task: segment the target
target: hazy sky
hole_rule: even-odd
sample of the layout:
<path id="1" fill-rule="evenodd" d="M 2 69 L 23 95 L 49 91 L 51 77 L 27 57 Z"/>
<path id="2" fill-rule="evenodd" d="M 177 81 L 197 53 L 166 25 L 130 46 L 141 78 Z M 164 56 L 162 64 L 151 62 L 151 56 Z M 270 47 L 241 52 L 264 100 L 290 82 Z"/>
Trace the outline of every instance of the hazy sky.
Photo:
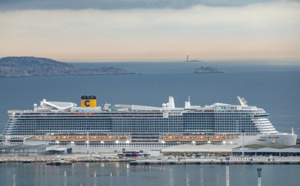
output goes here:
<path id="1" fill-rule="evenodd" d="M 120 60 L 184 60 L 188 51 L 191 59 L 300 59 L 300 1 L 252 0 L 130 0 L 50 0 L 0 0 L 0 57 L 11 56 L 36 56 L 53 58 L 58 60 L 81 61 Z"/>

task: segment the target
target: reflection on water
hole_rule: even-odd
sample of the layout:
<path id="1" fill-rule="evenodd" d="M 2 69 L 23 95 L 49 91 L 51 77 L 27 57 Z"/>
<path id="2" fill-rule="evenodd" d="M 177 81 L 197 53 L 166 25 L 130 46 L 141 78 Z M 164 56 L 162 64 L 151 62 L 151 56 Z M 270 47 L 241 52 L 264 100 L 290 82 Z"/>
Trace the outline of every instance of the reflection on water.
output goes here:
<path id="1" fill-rule="evenodd" d="M 191 186 L 196 185 L 225 185 L 226 173 L 226 169 L 224 165 L 137 165 L 131 166 L 127 163 L 76 163 L 71 166 L 47 166 L 43 163 L 28 164 L 16 163 L 2 163 L 0 166 L 0 174 L 1 176 L 0 185 L 84 185 L 168 185 L 172 186 L 183 185 Z M 300 166 L 296 165 L 260 165 L 258 166 L 263 168 L 262 173 L 262 181 L 264 185 L 297 185 L 300 181 L 300 179 L 297 175 L 300 170 Z M 230 165 L 230 185 L 255 185 L 257 182 L 257 174 L 256 169 L 258 165 Z"/>

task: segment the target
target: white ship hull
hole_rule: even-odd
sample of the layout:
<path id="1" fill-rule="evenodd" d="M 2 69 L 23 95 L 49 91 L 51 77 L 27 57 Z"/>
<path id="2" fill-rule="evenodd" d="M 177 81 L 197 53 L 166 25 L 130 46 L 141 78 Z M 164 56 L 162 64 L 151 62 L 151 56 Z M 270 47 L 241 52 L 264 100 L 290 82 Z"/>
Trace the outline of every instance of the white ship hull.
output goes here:
<path id="1" fill-rule="evenodd" d="M 251 139 L 250 137 L 249 141 L 248 139 L 246 145 L 257 144 L 267 146 L 271 146 L 269 147 L 276 146 L 292 146 L 296 144 L 297 139 L 297 135 L 293 134 L 281 133 L 277 133 L 279 134 L 270 134 L 266 135 L 262 134 L 263 135 L 257 135 L 258 138 Z"/>
<path id="2" fill-rule="evenodd" d="M 160 151 L 166 148 L 179 146 L 185 144 L 197 146 L 210 146 L 219 147 L 223 149 L 230 149 L 243 146 L 250 145 L 262 145 L 268 147 L 288 146 L 292 146 L 296 144 L 297 135 L 293 134 L 281 133 L 275 134 L 264 134 L 239 136 L 238 138 L 232 140 L 214 141 L 190 142 L 182 142 L 170 143 L 166 142 L 164 143 L 160 142 L 148 143 L 127 143 L 124 141 L 120 141 L 119 143 L 107 144 L 91 144 L 87 143 L 84 145 L 77 145 L 71 141 L 67 141 L 63 143 L 54 143 L 50 141 L 44 140 L 26 140 L 26 139 L 22 142 L 15 142 L 11 143 L 9 138 L 0 144 L 4 145 L 16 145 L 20 144 L 27 145 L 43 145 L 41 144 L 52 146 L 52 145 L 59 146 L 71 147 L 73 152 L 78 153 L 92 153 L 115 152 L 119 152 L 123 150 L 132 150 L 155 151 Z"/>
<path id="3" fill-rule="evenodd" d="M 21 144 L 28 145 L 45 144 L 51 146 L 59 146 L 72 147 L 73 152 L 109 152 L 127 150 L 161 150 L 168 147 L 185 145 L 202 146 L 220 146 L 229 148 L 255 144 L 269 147 L 276 146 L 291 146 L 296 145 L 297 135 L 278 132 L 269 120 L 269 115 L 264 109 L 253 106 L 248 106 L 246 101 L 242 98 L 238 97 L 240 105 L 234 105 L 221 103 L 217 103 L 203 107 L 199 106 L 191 106 L 190 101 L 185 102 L 185 108 L 179 108 L 175 107 L 174 97 L 169 97 L 169 103 L 163 103 L 161 107 L 117 104 L 113 107 L 109 104 L 105 104 L 101 107 L 97 107 L 97 101 L 95 96 L 82 96 L 80 108 L 75 103 L 65 102 L 49 102 L 44 99 L 38 107 L 36 103 L 33 110 L 12 110 L 8 111 L 9 119 L 3 133 L 6 139 L 0 140 L 0 144 L 15 145 Z"/>

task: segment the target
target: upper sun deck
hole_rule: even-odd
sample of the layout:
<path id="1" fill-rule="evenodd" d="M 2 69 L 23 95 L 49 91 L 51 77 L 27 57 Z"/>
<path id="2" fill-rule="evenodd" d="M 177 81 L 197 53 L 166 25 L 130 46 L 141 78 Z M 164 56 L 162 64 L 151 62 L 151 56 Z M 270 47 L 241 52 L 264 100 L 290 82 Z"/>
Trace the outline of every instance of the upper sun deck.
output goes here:
<path id="1" fill-rule="evenodd" d="M 239 105 L 235 105 L 220 103 L 215 103 L 211 105 L 207 105 L 202 107 L 200 106 L 191 106 L 190 101 L 185 102 L 185 107 L 180 107 L 182 108 L 175 107 L 174 97 L 169 97 L 169 103 L 163 103 L 161 107 L 145 106 L 137 105 L 117 104 L 113 107 L 109 104 L 105 104 L 100 107 L 77 107 L 77 104 L 71 102 L 67 102 L 47 101 L 45 98 L 41 101 L 39 106 L 36 104 L 33 105 L 34 109 L 32 110 L 9 110 L 8 112 L 9 114 L 22 113 L 82 113 L 92 113 L 113 112 L 164 112 L 175 113 L 198 112 L 240 112 L 261 113 L 265 113 L 264 110 L 255 106 L 248 106 L 245 101 Z M 241 102 L 241 98 L 238 97 Z"/>
<path id="2" fill-rule="evenodd" d="M 257 106 L 240 105 L 235 105 L 220 103 L 216 103 L 214 104 L 209 106 L 201 107 L 204 109 L 212 109 L 216 111 L 234 111 L 232 110 L 241 111 L 264 111 L 263 109 L 259 108 L 255 107 Z"/>

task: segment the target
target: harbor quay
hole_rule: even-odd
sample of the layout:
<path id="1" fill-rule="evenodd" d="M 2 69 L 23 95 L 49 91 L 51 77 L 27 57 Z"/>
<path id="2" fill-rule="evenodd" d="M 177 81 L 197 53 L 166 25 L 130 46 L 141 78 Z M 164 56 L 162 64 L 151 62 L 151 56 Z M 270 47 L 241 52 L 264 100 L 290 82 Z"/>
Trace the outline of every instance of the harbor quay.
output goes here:
<path id="1" fill-rule="evenodd" d="M 290 156 L 286 157 L 282 156 L 243 156 L 245 157 L 237 156 L 226 156 L 204 155 L 199 157 L 193 156 L 166 156 L 162 155 L 156 156 L 150 156 L 144 157 L 140 156 L 136 157 L 121 157 L 116 153 L 103 153 L 99 154 L 71 154 L 51 155 L 47 155 L 33 154 L 27 155 L 13 156 L 13 154 L 8 154 L 0 156 L 0 163 L 39 163 L 43 163 L 59 162 L 54 165 L 61 165 L 66 163 L 70 164 L 80 162 L 126 162 L 131 164 L 129 165 L 149 165 L 172 164 L 227 164 L 225 163 L 234 164 L 300 164 L 300 156 Z"/>
<path id="2" fill-rule="evenodd" d="M 194 145 L 183 145 L 175 147 L 170 147 L 159 150 L 151 150 L 147 151 L 137 150 L 128 150 L 105 152 L 94 152 L 90 151 L 90 148 L 86 148 L 84 152 L 73 152 L 71 147 L 59 146 L 38 145 L 34 146 L 19 145 L 13 146 L 4 146 L 0 147 L 0 163 L 18 162 L 23 163 L 43 162 L 48 163 L 55 162 L 54 165 L 69 164 L 79 162 L 127 162 L 132 165 L 169 164 L 223 164 L 227 163 L 232 164 L 300 164 L 300 151 L 299 144 L 291 147 L 282 147 L 273 148 L 256 145 L 247 146 L 243 147 L 229 148 L 225 146 L 209 145 L 196 146 Z"/>
<path id="3" fill-rule="evenodd" d="M 233 156 L 229 157 L 211 157 L 197 158 L 173 157 L 166 157 L 155 159 L 142 159 L 133 161 L 129 161 L 131 165 L 152 165 L 157 164 L 155 165 L 164 164 L 228 164 L 250 164 L 248 165 L 255 164 L 300 164 L 300 157 L 272 157 L 274 156 L 266 157 L 244 157 L 244 158 L 237 156 Z M 228 160 L 225 159 L 227 158 Z"/>
<path id="4" fill-rule="evenodd" d="M 18 162 L 23 163 L 48 162 L 62 161 L 75 163 L 78 162 L 124 162 L 128 160 L 124 159 L 119 159 L 116 153 L 113 154 L 101 154 L 97 155 L 87 154 L 63 154 L 57 155 L 33 154 L 28 154 L 18 155 L 14 156 L 13 154 L 7 154 L 0 156 L 0 163 Z"/>

